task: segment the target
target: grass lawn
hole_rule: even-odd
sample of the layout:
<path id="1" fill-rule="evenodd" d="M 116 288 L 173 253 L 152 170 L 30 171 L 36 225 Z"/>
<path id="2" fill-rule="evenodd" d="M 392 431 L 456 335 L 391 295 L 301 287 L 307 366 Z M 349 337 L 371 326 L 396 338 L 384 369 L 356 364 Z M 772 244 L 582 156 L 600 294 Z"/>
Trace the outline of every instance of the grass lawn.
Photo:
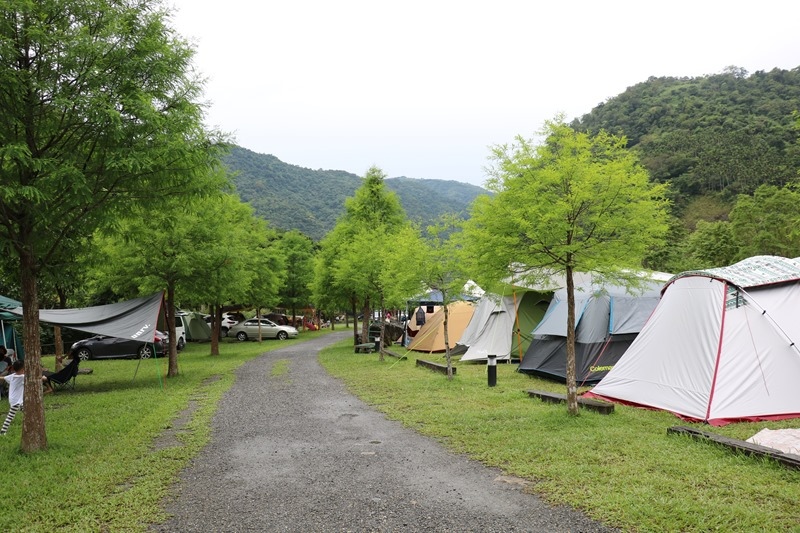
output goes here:
<path id="1" fill-rule="evenodd" d="M 672 425 L 689 425 L 668 414 L 617 406 L 614 415 L 604 416 L 586 410 L 576 418 L 566 415 L 566 407 L 530 399 L 523 391 L 532 388 L 563 392 L 564 386 L 515 373 L 516 365 L 498 365 L 497 387 L 487 388 L 486 366 L 459 364 L 455 380 L 415 366 L 413 360 L 379 362 L 377 354 L 352 354 L 351 341 L 344 341 L 322 353 L 323 365 L 363 399 L 409 427 L 438 439 L 448 448 L 531 481 L 528 488 L 552 502 L 567 503 L 608 524 L 632 531 L 800 531 L 800 473 L 764 461 L 733 454 L 719 447 L 665 432 Z M 19 452 L 21 414 L 0 442 L 0 460 L 4 466 L 0 489 L 4 501 L 0 518 L 0 531 L 142 531 L 165 518 L 160 505 L 178 474 L 208 441 L 210 421 L 220 396 L 233 384 L 233 370 L 258 354 L 326 333 L 304 332 L 297 341 L 222 342 L 220 357 L 209 357 L 209 344 L 190 344 L 179 357 L 181 376 L 164 381 L 165 361 L 106 360 L 81 363 L 83 368 L 93 368 L 93 375 L 79 375 L 76 388 L 44 397 L 49 450 L 26 456 Z M 779 423 L 735 424 L 714 431 L 731 437 L 747 438 L 762 428 L 798 427 L 800 420 Z M 5 415 L 6 400 L 0 403 L 0 415 Z"/>
<path id="2" fill-rule="evenodd" d="M 800 531 L 800 471 L 786 469 L 773 462 L 732 453 L 721 447 L 678 435 L 668 435 L 666 429 L 679 424 L 744 440 L 764 428 L 800 427 L 800 420 L 763 423 L 733 424 L 722 428 L 686 423 L 668 413 L 617 406 L 611 416 L 583 410 L 579 417 L 568 416 L 565 405 L 550 404 L 531 398 L 523 391 L 535 389 L 566 393 L 564 385 L 516 373 L 516 365 L 497 364 L 497 387 L 487 387 L 486 365 L 457 364 L 457 374 L 451 382 L 441 374 L 415 366 L 416 353 L 408 353 L 410 360 L 387 359 L 379 363 L 377 355 L 353 355 L 351 346 L 340 344 L 323 352 L 321 360 L 330 373 L 341 378 L 352 392 L 406 426 L 437 439 L 450 449 L 531 481 L 527 489 L 554 503 L 565 503 L 585 511 L 589 516 L 628 531 Z M 443 357 L 420 355 L 422 359 L 443 362 Z"/>
<path id="3" fill-rule="evenodd" d="M 262 353 L 325 334 L 325 332 L 302 332 L 297 340 L 240 343 L 226 338 L 220 345 L 221 356 L 210 357 L 210 343 L 189 343 L 179 357 L 180 376 L 165 380 L 166 360 L 103 360 L 82 362 L 80 368 L 92 368 L 92 375 L 78 375 L 75 389 L 44 395 L 48 450 L 26 456 L 19 451 L 22 413 L 18 413 L 7 435 L 0 439 L 0 462 L 3 466 L 0 487 L 3 503 L 0 513 L 0 531 L 142 531 L 150 523 L 162 521 L 164 516 L 159 504 L 178 474 L 208 441 L 210 420 L 222 395 L 233 384 L 233 371 L 244 362 Z M 0 416 L 4 418 L 8 408 L 7 398 L 0 401 Z M 43 357 L 44 365 L 53 368 L 53 357 Z"/>

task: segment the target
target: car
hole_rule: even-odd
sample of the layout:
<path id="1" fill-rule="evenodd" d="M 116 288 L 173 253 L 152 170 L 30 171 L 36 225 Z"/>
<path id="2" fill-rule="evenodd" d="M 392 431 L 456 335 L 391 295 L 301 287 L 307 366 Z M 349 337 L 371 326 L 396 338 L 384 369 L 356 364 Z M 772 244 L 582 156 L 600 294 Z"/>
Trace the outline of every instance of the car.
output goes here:
<path id="1" fill-rule="evenodd" d="M 245 320 L 244 314 L 237 312 L 225 312 L 222 316 L 220 327 L 220 333 L 222 337 L 226 336 L 232 326 L 236 325 L 236 324 Z M 208 314 L 205 318 L 206 322 L 211 326 L 212 320 L 212 316 Z"/>
<path id="2" fill-rule="evenodd" d="M 232 336 L 241 341 L 252 340 L 258 339 L 260 322 L 261 338 L 274 338 L 282 340 L 298 336 L 298 330 L 292 326 L 276 324 L 270 320 L 264 318 L 260 319 L 253 318 L 235 325 L 228 331 L 228 336 Z"/>
<path id="3" fill-rule="evenodd" d="M 165 355 L 168 344 L 168 335 L 158 330 L 155 333 L 155 343 L 153 344 L 131 339 L 98 335 L 75 342 L 71 348 L 71 354 L 82 360 L 113 358 L 137 358 L 144 359 L 152 357 L 161 357 Z"/>
<path id="4" fill-rule="evenodd" d="M 177 351 L 181 351 L 185 347 L 186 341 L 186 326 L 184 320 L 186 313 L 182 312 L 177 312 L 174 318 L 175 324 L 175 329 Z"/>

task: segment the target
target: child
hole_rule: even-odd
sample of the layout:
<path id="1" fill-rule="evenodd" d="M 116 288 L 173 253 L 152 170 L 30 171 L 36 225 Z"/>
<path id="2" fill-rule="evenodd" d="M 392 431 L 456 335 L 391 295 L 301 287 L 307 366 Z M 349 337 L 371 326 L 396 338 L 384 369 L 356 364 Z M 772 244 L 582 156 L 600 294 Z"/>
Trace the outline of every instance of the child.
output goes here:
<path id="1" fill-rule="evenodd" d="M 10 409 L 0 431 L 0 435 L 5 435 L 11 423 L 14 419 L 18 410 L 23 409 L 24 383 L 24 363 L 18 360 L 12 363 L 13 374 L 2 377 L 9 385 L 9 397 Z"/>

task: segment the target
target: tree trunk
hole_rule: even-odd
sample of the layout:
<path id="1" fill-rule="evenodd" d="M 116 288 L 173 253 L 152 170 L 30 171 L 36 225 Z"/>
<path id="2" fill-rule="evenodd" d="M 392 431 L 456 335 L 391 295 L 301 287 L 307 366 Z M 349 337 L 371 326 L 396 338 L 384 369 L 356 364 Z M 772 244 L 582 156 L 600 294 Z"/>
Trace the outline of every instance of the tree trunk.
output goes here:
<path id="1" fill-rule="evenodd" d="M 358 330 L 357 326 L 358 322 L 356 318 L 357 317 L 357 313 L 356 300 L 352 298 L 351 302 L 352 308 L 352 315 L 354 318 L 353 327 L 354 341 L 354 345 L 358 344 Z"/>
<path id="2" fill-rule="evenodd" d="M 567 397 L 568 414 L 576 416 L 579 414 L 577 398 L 575 341 L 575 301 L 573 271 L 572 267 L 568 264 L 566 271 L 567 307 L 568 312 L 567 319 L 566 371 Z"/>
<path id="3" fill-rule="evenodd" d="M 385 331 L 385 313 L 383 301 L 383 297 L 381 294 L 379 315 L 380 321 L 380 331 L 379 335 L 380 337 L 378 345 L 379 345 L 379 361 L 383 362 L 385 359 L 384 353 Z"/>
<path id="4" fill-rule="evenodd" d="M 211 306 L 212 324 L 211 347 L 211 356 L 219 356 L 219 343 L 221 328 L 221 314 L 222 316 L 221 306 L 215 304 Z"/>
<path id="5" fill-rule="evenodd" d="M 41 376 L 41 348 L 39 332 L 39 310 L 35 260 L 31 252 L 26 251 L 33 248 L 23 243 L 20 253 L 20 273 L 23 314 L 23 335 L 25 355 L 24 362 L 24 396 L 23 401 L 25 408 L 22 420 L 22 431 L 21 450 L 26 453 L 47 449 L 47 441 L 43 403 L 43 390 Z"/>
<path id="6" fill-rule="evenodd" d="M 54 343 L 55 365 L 55 370 L 56 372 L 62 369 L 63 365 L 64 348 L 63 343 L 62 330 L 60 326 L 54 326 Z M 66 308 L 67 300 L 66 292 L 62 289 L 58 288 L 56 289 L 58 296 L 59 302 L 59 306 L 62 310 Z"/>
<path id="7" fill-rule="evenodd" d="M 168 368 L 167 377 L 174 377 L 178 375 L 178 363 L 177 342 L 175 326 L 174 283 L 168 283 L 167 288 L 167 295 L 166 310 L 165 314 L 169 339 L 168 354 Z"/>
<path id="8" fill-rule="evenodd" d="M 363 343 L 369 342 L 369 335 L 368 335 L 370 319 L 372 311 L 371 311 L 369 298 L 366 298 L 363 306 L 362 315 L 363 316 L 361 328 L 362 332 L 361 338 Z"/>
<path id="9" fill-rule="evenodd" d="M 444 311 L 444 318 L 443 322 L 444 334 L 445 349 L 447 373 L 447 379 L 452 381 L 453 377 L 453 370 L 449 342 L 449 335 L 448 326 L 449 312 L 446 298 L 443 298 Z"/>

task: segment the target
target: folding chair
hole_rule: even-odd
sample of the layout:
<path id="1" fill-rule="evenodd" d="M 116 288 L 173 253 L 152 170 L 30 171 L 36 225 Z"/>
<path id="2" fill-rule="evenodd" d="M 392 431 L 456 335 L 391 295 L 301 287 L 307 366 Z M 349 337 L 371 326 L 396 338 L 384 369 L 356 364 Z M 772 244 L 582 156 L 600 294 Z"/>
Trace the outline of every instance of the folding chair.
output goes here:
<path id="1" fill-rule="evenodd" d="M 71 361 L 64 367 L 61 370 L 46 377 L 44 383 L 50 387 L 54 391 L 57 389 L 74 389 L 75 379 L 78 373 L 78 366 L 80 362 L 80 357 L 73 357 Z"/>

